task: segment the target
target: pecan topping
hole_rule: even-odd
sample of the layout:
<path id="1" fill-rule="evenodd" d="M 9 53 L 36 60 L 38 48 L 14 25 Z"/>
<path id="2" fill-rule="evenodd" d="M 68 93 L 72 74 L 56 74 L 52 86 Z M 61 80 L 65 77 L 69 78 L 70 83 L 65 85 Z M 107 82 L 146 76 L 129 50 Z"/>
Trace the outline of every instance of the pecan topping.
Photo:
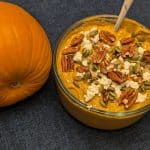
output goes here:
<path id="1" fill-rule="evenodd" d="M 136 90 L 131 88 L 127 88 L 126 90 L 122 92 L 121 96 L 119 98 L 119 105 L 122 104 L 124 104 L 125 108 L 130 108 L 135 102 L 137 98 L 138 94 Z"/>
<path id="2" fill-rule="evenodd" d="M 104 59 L 106 55 L 108 50 L 106 48 L 102 47 L 102 48 L 96 50 L 96 53 L 93 55 L 92 60 L 93 58 L 93 63 L 97 64 L 101 63 Z"/>
<path id="3" fill-rule="evenodd" d="M 121 55 L 124 57 L 129 56 L 129 57 L 133 57 L 136 51 L 136 49 L 134 45 L 127 45 L 123 47 L 121 51 Z"/>
<path id="4" fill-rule="evenodd" d="M 126 81 L 127 80 L 127 76 L 118 71 L 109 71 L 111 72 L 107 72 L 109 73 L 107 74 L 109 78 L 113 81 L 117 82 L 118 83 L 122 83 Z"/>
<path id="5" fill-rule="evenodd" d="M 126 38 L 124 38 L 120 40 L 120 41 L 122 45 L 126 45 L 130 44 L 134 42 L 134 38 L 130 37 Z"/>
<path id="6" fill-rule="evenodd" d="M 85 35 L 81 34 L 77 36 L 72 39 L 71 44 L 72 47 L 76 46 L 80 44 L 81 44 L 82 40 L 83 41 L 84 36 Z"/>
<path id="7" fill-rule="evenodd" d="M 64 55 L 69 54 L 73 54 L 77 52 L 78 50 L 79 52 L 79 48 L 77 47 L 67 47 L 69 48 L 65 48 L 63 51 L 63 53 Z"/>
<path id="8" fill-rule="evenodd" d="M 72 57 L 69 55 L 63 55 L 61 59 L 62 71 L 65 72 L 70 71 L 74 69 L 74 63 Z"/>
<path id="9" fill-rule="evenodd" d="M 85 66 L 79 66 L 76 68 L 77 72 L 81 73 L 90 71 L 89 70 L 89 68 Z"/>
<path id="10" fill-rule="evenodd" d="M 107 31 L 101 30 L 103 31 L 100 31 L 99 35 L 101 40 L 105 43 L 109 45 L 111 45 L 116 41 L 116 37 L 111 33 Z"/>
<path id="11" fill-rule="evenodd" d="M 101 69 L 102 68 L 106 68 L 110 63 L 108 60 L 104 59 L 100 64 Z"/>
<path id="12" fill-rule="evenodd" d="M 148 51 L 144 51 L 143 58 L 147 63 L 150 63 L 150 51 L 146 50 Z"/>

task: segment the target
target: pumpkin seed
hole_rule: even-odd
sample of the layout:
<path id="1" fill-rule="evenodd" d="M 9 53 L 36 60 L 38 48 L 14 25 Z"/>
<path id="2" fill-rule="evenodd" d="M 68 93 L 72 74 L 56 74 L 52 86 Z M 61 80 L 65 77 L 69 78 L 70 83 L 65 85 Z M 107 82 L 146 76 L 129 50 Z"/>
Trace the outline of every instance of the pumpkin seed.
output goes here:
<path id="1" fill-rule="evenodd" d="M 104 85 L 101 84 L 99 88 L 99 92 L 102 93 L 104 89 Z"/>
<path id="2" fill-rule="evenodd" d="M 110 94 L 109 95 L 114 98 L 116 97 L 116 93 L 113 91 L 114 92 L 109 92 Z"/>
<path id="3" fill-rule="evenodd" d="M 100 100 L 100 102 L 101 106 L 107 108 L 107 103 L 102 100 Z"/>
<path id="4" fill-rule="evenodd" d="M 131 36 L 134 37 L 136 37 L 138 33 L 136 32 L 132 32 Z"/>
<path id="5" fill-rule="evenodd" d="M 140 42 L 144 42 L 145 41 L 145 37 L 142 35 L 138 36 L 137 35 L 137 40 Z"/>
<path id="6" fill-rule="evenodd" d="M 81 76 L 78 76 L 74 77 L 74 80 L 77 81 L 81 81 L 82 79 L 82 77 Z"/>
<path id="7" fill-rule="evenodd" d="M 116 47 L 115 47 L 114 51 L 118 53 L 122 52 L 121 51 L 121 50 L 118 46 Z"/>
<path id="8" fill-rule="evenodd" d="M 137 42 L 134 44 L 138 47 L 142 47 L 143 43 L 141 42 Z"/>
<path id="9" fill-rule="evenodd" d="M 96 71 L 100 69 L 100 66 L 96 64 L 92 64 L 92 71 Z"/>
<path id="10" fill-rule="evenodd" d="M 79 84 L 75 81 L 73 81 L 73 85 L 77 87 L 78 88 L 80 88 Z"/>
<path id="11" fill-rule="evenodd" d="M 90 56 L 93 52 L 92 50 L 84 49 L 83 48 L 82 56 L 86 58 L 86 57 Z"/>
<path id="12" fill-rule="evenodd" d="M 83 77 L 84 80 L 87 80 L 91 78 L 91 73 L 90 72 L 86 72 Z"/>
<path id="13" fill-rule="evenodd" d="M 98 30 L 94 30 L 90 32 L 89 35 L 91 37 L 93 37 L 97 35 L 98 34 Z"/>
<path id="14" fill-rule="evenodd" d="M 126 88 L 125 86 L 121 88 L 121 91 L 125 91 L 127 87 Z"/>
<path id="15" fill-rule="evenodd" d="M 146 86 L 150 86 L 150 82 L 146 82 L 145 80 L 144 85 Z"/>
<path id="16" fill-rule="evenodd" d="M 141 57 L 137 54 L 135 54 L 131 59 L 132 62 L 135 62 L 139 60 L 140 58 Z"/>

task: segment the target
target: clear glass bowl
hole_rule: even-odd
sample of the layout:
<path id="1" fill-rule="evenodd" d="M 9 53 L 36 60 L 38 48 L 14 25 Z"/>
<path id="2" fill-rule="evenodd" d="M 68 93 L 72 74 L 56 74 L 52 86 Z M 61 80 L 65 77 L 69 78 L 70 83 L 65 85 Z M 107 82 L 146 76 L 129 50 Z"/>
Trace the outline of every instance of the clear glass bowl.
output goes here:
<path id="1" fill-rule="evenodd" d="M 57 65 L 56 60 L 57 62 L 57 56 L 59 48 L 64 39 L 68 34 L 69 33 L 80 26 L 83 26 L 90 23 L 91 24 L 94 22 L 100 23 L 102 20 L 115 24 L 117 17 L 118 16 L 110 15 L 96 15 L 98 16 L 93 16 L 85 18 L 73 24 L 60 38 L 54 52 L 53 58 L 53 66 L 57 85 L 61 100 L 61 101 L 64 106 L 70 113 L 70 114 L 83 123 L 87 125 L 95 128 L 104 129 L 119 129 L 128 126 L 132 124 L 141 118 L 146 112 L 150 110 L 150 104 L 147 105 L 138 109 L 132 111 L 120 112 L 115 112 L 105 111 L 93 108 L 89 109 L 85 103 L 83 103 L 72 95 L 67 89 L 62 82 L 57 70 Z M 145 28 L 142 24 L 141 27 Z"/>

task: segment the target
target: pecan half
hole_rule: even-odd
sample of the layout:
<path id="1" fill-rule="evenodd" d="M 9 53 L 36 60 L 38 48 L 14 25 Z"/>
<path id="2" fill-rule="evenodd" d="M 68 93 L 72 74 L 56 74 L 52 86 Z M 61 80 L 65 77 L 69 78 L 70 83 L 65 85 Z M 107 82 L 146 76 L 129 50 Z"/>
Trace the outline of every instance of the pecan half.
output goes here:
<path id="1" fill-rule="evenodd" d="M 106 68 L 110 63 L 108 60 L 104 59 L 100 64 L 101 69 L 102 68 Z"/>
<path id="2" fill-rule="evenodd" d="M 109 45 L 111 45 L 116 41 L 116 37 L 111 33 L 107 31 L 101 30 L 103 31 L 100 31 L 99 35 L 101 40 L 105 43 Z"/>
<path id="3" fill-rule="evenodd" d="M 144 51 L 143 58 L 147 63 L 150 63 L 150 51 L 146 50 L 148 51 Z"/>
<path id="4" fill-rule="evenodd" d="M 92 57 L 93 61 L 93 63 L 97 64 L 101 63 L 104 59 L 106 55 L 108 50 L 106 48 L 102 47 L 99 49 L 95 50 L 96 54 L 95 52 Z"/>
<path id="5" fill-rule="evenodd" d="M 122 83 L 126 81 L 127 80 L 127 76 L 118 71 L 111 71 L 107 73 L 108 77 L 113 81 L 117 82 L 118 83 Z"/>
<path id="6" fill-rule="evenodd" d="M 65 72 L 69 71 L 74 70 L 74 62 L 71 56 L 69 55 L 62 55 L 61 62 L 62 67 L 62 71 Z"/>
<path id="7" fill-rule="evenodd" d="M 77 72 L 81 73 L 90 71 L 88 70 L 90 69 L 86 66 L 79 66 L 76 68 Z"/>
<path id="8" fill-rule="evenodd" d="M 67 47 L 69 48 L 65 48 L 63 51 L 63 53 L 64 55 L 69 54 L 73 54 L 77 52 L 78 50 L 79 52 L 79 48 L 77 47 Z"/>
<path id="9" fill-rule="evenodd" d="M 122 58 L 123 57 L 128 57 L 126 56 L 130 57 L 133 57 L 136 52 L 136 47 L 133 45 L 127 45 L 123 46 L 123 47 L 121 51 Z"/>
<path id="10" fill-rule="evenodd" d="M 79 35 L 73 38 L 70 45 L 71 45 L 71 47 L 77 46 L 77 45 L 81 44 L 82 40 L 83 42 L 84 35 L 83 34 L 79 34 Z"/>
<path id="11" fill-rule="evenodd" d="M 129 88 L 128 88 L 124 91 L 123 91 L 119 98 L 119 105 L 122 104 L 124 104 L 125 108 L 130 108 L 135 102 L 137 98 L 138 94 L 138 93 L 135 89 Z"/>
<path id="12" fill-rule="evenodd" d="M 120 40 L 121 44 L 124 45 L 130 44 L 134 42 L 134 38 L 130 37 L 126 38 L 124 38 Z"/>

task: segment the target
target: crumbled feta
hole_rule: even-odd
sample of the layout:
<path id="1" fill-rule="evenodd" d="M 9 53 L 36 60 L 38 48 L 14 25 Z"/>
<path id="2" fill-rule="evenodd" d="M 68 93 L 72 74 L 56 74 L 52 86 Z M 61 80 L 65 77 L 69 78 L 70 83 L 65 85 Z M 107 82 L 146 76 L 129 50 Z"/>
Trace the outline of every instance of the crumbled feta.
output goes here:
<path id="1" fill-rule="evenodd" d="M 78 62 L 82 61 L 82 54 L 79 50 L 79 52 L 76 52 L 73 58 L 74 61 Z"/>
<path id="2" fill-rule="evenodd" d="M 109 54 L 106 54 L 106 59 L 108 60 L 112 59 L 111 58 Z"/>
<path id="3" fill-rule="evenodd" d="M 118 60 L 116 58 L 112 60 L 111 63 L 113 64 L 117 63 Z"/>
<path id="4" fill-rule="evenodd" d="M 127 70 L 128 70 L 131 64 L 129 63 L 131 62 L 125 61 L 124 64 L 124 69 Z"/>
<path id="5" fill-rule="evenodd" d="M 107 65 L 107 70 L 113 69 L 114 67 L 113 63 L 112 65 L 111 63 L 108 67 Z"/>
<path id="6" fill-rule="evenodd" d="M 90 32 L 90 31 L 86 31 L 83 33 L 86 38 L 89 34 Z"/>
<path id="7" fill-rule="evenodd" d="M 120 69 L 120 73 L 121 72 L 124 74 L 129 74 L 130 72 L 130 70 L 128 69 Z"/>
<path id="8" fill-rule="evenodd" d="M 121 47 L 121 45 L 120 41 L 117 41 L 116 44 L 116 46 Z"/>
<path id="9" fill-rule="evenodd" d="M 150 73 L 148 72 L 144 72 L 143 75 L 143 81 L 149 81 L 150 79 Z"/>
<path id="10" fill-rule="evenodd" d="M 109 49 L 111 47 L 109 45 L 105 44 L 103 44 L 104 47 Z"/>
<path id="11" fill-rule="evenodd" d="M 76 76 L 79 77 L 83 78 L 85 74 L 85 72 L 81 73 L 77 72 Z"/>
<path id="12" fill-rule="evenodd" d="M 145 50 L 145 49 L 141 47 L 137 47 L 139 48 L 137 49 L 139 54 L 141 55 L 139 56 L 143 56 L 143 54 Z"/>
<path id="13" fill-rule="evenodd" d="M 125 74 L 129 74 L 130 72 L 129 68 L 131 67 L 129 66 L 135 66 L 137 64 L 135 63 L 131 63 L 127 61 L 124 61 L 124 69 L 121 69 L 120 71 Z"/>
<path id="14" fill-rule="evenodd" d="M 138 97 L 137 98 L 136 103 L 140 103 L 145 101 L 147 96 L 147 94 L 144 94 L 138 93 Z"/>
<path id="15" fill-rule="evenodd" d="M 115 90 L 116 95 L 117 93 L 117 98 L 119 98 L 121 94 L 121 87 L 122 89 L 121 85 L 116 85 L 118 84 L 114 83 L 110 86 L 113 87 Z"/>
<path id="16" fill-rule="evenodd" d="M 84 48 L 88 50 L 91 50 L 92 48 L 92 44 L 90 40 L 88 40 L 85 36 L 82 43 L 83 47 Z"/>
<path id="17" fill-rule="evenodd" d="M 92 27 L 90 31 L 91 32 L 97 30 L 97 28 L 96 27 Z"/>
<path id="18" fill-rule="evenodd" d="M 102 84 L 104 87 L 104 89 L 107 89 L 110 85 L 112 82 L 109 78 L 106 77 L 108 76 L 102 75 L 100 79 L 98 79 L 99 84 Z"/>
<path id="19" fill-rule="evenodd" d="M 84 66 L 88 66 L 88 60 L 86 59 L 82 61 L 82 65 Z"/>
<path id="20" fill-rule="evenodd" d="M 85 103 L 86 102 L 90 101 L 93 97 L 99 93 L 99 85 L 95 85 L 93 82 L 90 86 L 89 85 L 86 93 L 86 95 L 84 95 L 85 99 Z"/>
<path id="21" fill-rule="evenodd" d="M 92 38 L 92 40 L 95 44 L 96 43 L 99 41 L 99 34 L 98 34 L 93 37 L 95 38 Z"/>
<path id="22" fill-rule="evenodd" d="M 118 58 L 121 63 L 125 62 L 124 61 L 122 57 L 120 55 L 119 58 Z"/>
<path id="23" fill-rule="evenodd" d="M 87 105 L 87 108 L 90 110 L 92 107 L 92 105 Z"/>
<path id="24" fill-rule="evenodd" d="M 139 86 L 138 82 L 133 81 L 131 80 L 127 80 L 125 83 L 127 87 L 132 87 L 130 88 L 138 89 L 139 87 Z"/>

